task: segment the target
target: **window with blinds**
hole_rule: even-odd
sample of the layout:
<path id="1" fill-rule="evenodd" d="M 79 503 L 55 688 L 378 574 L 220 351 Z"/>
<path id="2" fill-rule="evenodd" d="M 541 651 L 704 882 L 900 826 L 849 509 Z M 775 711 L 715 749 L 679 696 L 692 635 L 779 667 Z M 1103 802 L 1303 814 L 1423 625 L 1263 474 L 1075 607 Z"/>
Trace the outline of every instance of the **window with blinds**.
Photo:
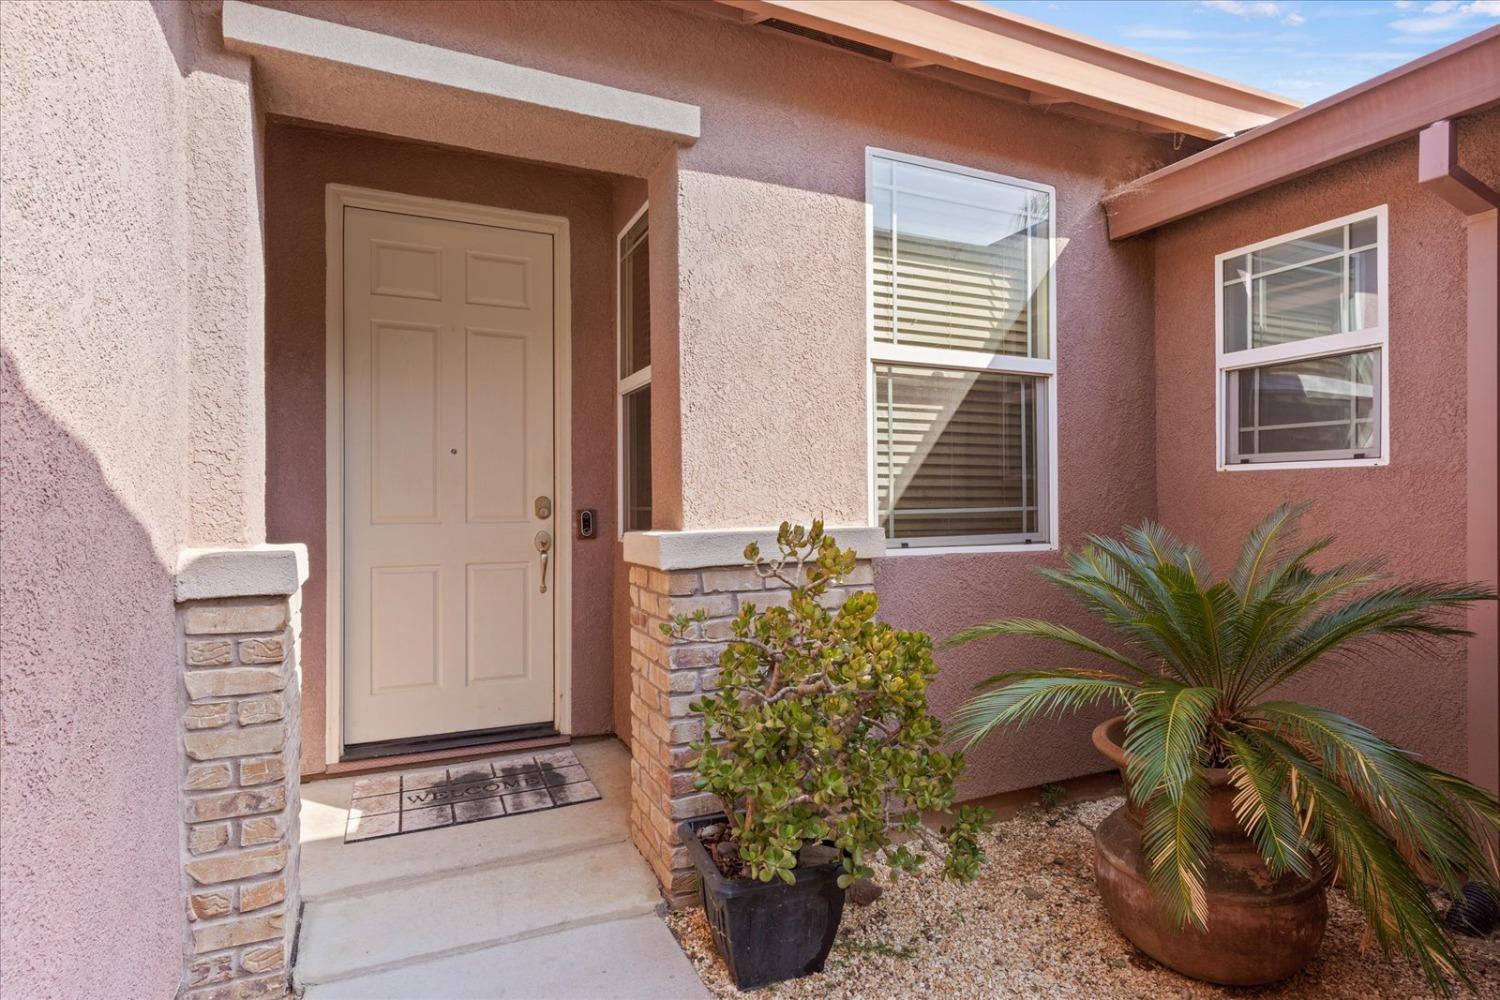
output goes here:
<path id="1" fill-rule="evenodd" d="M 1219 390 L 1221 419 L 1220 468 L 1235 468 L 1297 463 L 1370 464 L 1384 460 L 1387 423 L 1384 414 L 1386 340 L 1385 309 L 1385 211 L 1383 207 L 1217 256 L 1215 264 L 1219 280 L 1218 327 Z"/>
<path id="2" fill-rule="evenodd" d="M 872 150 L 869 157 L 870 247 L 870 350 L 873 367 L 874 507 L 892 549 L 928 546 L 1047 542 L 1053 531 L 1051 442 L 1056 432 L 1052 400 L 1052 189 L 952 165 Z"/>

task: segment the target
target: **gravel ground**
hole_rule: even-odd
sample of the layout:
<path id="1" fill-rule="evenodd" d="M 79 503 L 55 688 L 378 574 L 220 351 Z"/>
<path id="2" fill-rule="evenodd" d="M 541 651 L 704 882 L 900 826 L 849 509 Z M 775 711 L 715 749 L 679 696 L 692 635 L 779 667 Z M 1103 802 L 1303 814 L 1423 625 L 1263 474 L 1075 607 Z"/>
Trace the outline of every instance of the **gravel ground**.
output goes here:
<path id="1" fill-rule="evenodd" d="M 932 861 L 915 877 L 902 877 L 871 907 L 846 906 L 840 934 L 823 973 L 742 994 L 733 985 L 714 948 L 701 908 L 669 914 L 667 921 L 708 988 L 719 997 L 802 998 L 813 1000 L 936 997 L 952 1000 L 985 997 L 1158 998 L 1279 997 L 1404 1000 L 1432 995 L 1416 966 L 1360 949 L 1364 921 L 1340 891 L 1330 892 L 1330 922 L 1318 957 L 1298 976 L 1269 988 L 1229 989 L 1186 979 L 1157 964 L 1115 931 L 1094 891 L 1092 829 L 1122 802 L 1117 798 L 1047 810 L 1032 809 L 997 827 L 986 847 L 988 860 L 978 881 L 964 886 L 941 879 Z M 1479 987 L 1479 996 L 1500 997 L 1500 936 L 1480 941 L 1460 937 L 1459 946 Z"/>

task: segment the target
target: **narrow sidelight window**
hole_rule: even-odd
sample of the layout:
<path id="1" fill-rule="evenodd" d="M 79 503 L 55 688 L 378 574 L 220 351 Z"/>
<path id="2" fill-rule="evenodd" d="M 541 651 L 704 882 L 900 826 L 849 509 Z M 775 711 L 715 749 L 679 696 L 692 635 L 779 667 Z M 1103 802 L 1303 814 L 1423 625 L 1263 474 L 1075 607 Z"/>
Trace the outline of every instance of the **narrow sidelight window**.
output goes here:
<path id="1" fill-rule="evenodd" d="M 1053 250 L 1053 190 L 1047 186 L 900 154 L 870 149 L 867 162 L 870 216 L 870 291 L 873 434 L 873 506 L 891 552 L 909 548 L 1049 543 L 1056 535 Z"/>
<path id="2" fill-rule="evenodd" d="M 1219 468 L 1226 469 L 1292 465 L 1364 465 L 1384 463 L 1388 455 L 1386 209 L 1381 207 L 1215 257 L 1218 301 Z"/>
<path id="3" fill-rule="evenodd" d="M 651 487 L 650 338 L 648 220 L 644 206 L 618 238 L 619 273 L 618 278 L 619 403 L 618 424 L 620 429 L 619 484 L 621 531 L 651 530 L 652 524 Z"/>

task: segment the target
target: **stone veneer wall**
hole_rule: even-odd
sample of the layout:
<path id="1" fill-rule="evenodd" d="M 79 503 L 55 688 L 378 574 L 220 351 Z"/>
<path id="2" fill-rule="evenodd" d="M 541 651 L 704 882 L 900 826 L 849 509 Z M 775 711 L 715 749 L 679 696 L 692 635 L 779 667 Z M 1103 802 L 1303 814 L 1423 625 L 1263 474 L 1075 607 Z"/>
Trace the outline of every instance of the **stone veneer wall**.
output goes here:
<path id="1" fill-rule="evenodd" d="M 189 935 L 185 995 L 190 1000 L 254 1000 L 283 997 L 287 990 L 297 916 L 299 693 L 297 663 L 299 598 L 294 594 L 183 601 L 177 606 L 186 701 L 183 715 L 182 840 Z"/>
<path id="2" fill-rule="evenodd" d="M 629 579 L 631 610 L 631 828 L 633 840 L 653 868 L 670 903 L 689 906 L 696 901 L 696 876 L 675 827 L 683 820 L 718 812 L 722 808 L 716 796 L 693 789 L 695 754 L 689 745 L 703 736 L 703 720 L 687 707 L 704 693 L 717 689 L 720 656 L 730 635 L 729 624 L 746 602 L 762 607 L 786 603 L 788 590 L 776 580 L 766 581 L 747 566 L 664 571 L 631 564 Z M 708 614 L 699 641 L 676 643 L 663 636 L 659 626 L 674 614 L 692 614 L 701 609 Z M 863 560 L 826 599 L 840 604 L 850 592 L 873 584 L 873 567 Z"/>

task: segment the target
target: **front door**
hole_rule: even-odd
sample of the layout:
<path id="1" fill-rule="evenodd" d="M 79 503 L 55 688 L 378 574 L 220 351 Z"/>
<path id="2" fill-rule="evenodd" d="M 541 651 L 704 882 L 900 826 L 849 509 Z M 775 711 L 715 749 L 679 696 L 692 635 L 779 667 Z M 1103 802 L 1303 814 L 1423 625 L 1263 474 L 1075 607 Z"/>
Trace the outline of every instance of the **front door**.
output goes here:
<path id="1" fill-rule="evenodd" d="M 553 547 L 555 480 L 553 409 L 553 238 L 548 234 L 349 207 L 344 215 L 344 523 L 345 538 L 344 743 L 352 745 L 551 722 L 554 717 L 554 596 L 559 586 Z"/>

